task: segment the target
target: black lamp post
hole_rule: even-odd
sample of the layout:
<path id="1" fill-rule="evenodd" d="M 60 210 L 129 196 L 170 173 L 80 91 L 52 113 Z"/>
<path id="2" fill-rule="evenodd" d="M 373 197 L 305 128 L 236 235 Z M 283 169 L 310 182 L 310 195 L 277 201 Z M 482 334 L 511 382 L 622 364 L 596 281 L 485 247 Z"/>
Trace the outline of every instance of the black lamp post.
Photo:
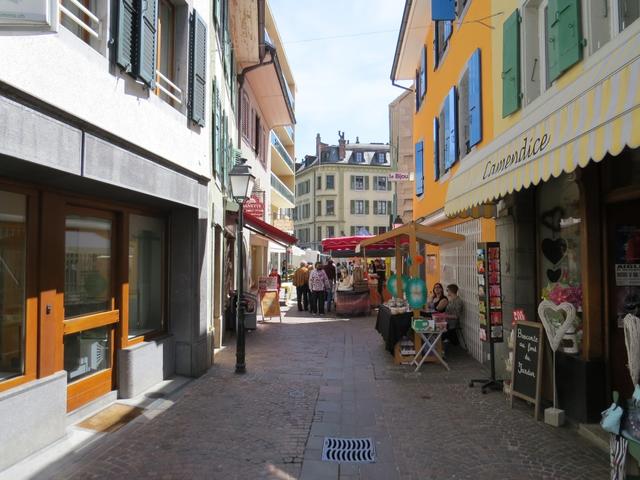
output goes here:
<path id="1" fill-rule="evenodd" d="M 245 356 L 245 336 L 243 292 L 244 278 L 243 239 L 243 205 L 250 198 L 255 181 L 255 176 L 251 174 L 251 167 L 246 164 L 247 160 L 241 157 L 229 173 L 229 177 L 231 185 L 231 193 L 233 198 L 239 205 L 237 236 L 238 273 L 236 321 L 237 329 L 236 366 L 236 373 L 246 373 Z"/>

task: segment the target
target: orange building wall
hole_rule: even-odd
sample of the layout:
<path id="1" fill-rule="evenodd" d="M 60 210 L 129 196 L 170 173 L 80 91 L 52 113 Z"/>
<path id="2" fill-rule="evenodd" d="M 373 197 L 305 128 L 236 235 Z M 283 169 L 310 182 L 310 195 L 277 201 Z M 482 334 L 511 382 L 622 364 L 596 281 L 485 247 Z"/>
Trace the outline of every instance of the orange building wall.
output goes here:
<path id="1" fill-rule="evenodd" d="M 434 72 L 433 38 L 434 34 L 433 22 L 429 21 L 428 33 L 424 43 L 427 47 L 427 92 L 419 112 L 414 115 L 413 135 L 415 143 L 424 140 L 424 160 L 425 194 L 420 198 L 414 197 L 414 220 L 443 208 L 446 196 L 448 181 L 464 160 L 457 162 L 448 173 L 438 181 L 434 181 L 433 144 L 433 119 L 439 115 L 444 99 L 453 85 L 457 85 L 472 54 L 477 48 L 481 48 L 482 94 L 482 118 L 483 140 L 475 148 L 482 148 L 493 136 L 493 127 L 494 93 L 490 87 L 493 83 L 492 76 L 491 29 L 473 20 L 489 17 L 491 13 L 491 1 L 472 1 L 460 24 L 456 19 L 453 24 L 453 32 L 448 46 L 438 67 Z M 483 21 L 498 28 L 501 24 L 500 17 L 495 17 L 499 20 L 487 19 Z M 420 67 L 418 58 L 416 68 Z"/>

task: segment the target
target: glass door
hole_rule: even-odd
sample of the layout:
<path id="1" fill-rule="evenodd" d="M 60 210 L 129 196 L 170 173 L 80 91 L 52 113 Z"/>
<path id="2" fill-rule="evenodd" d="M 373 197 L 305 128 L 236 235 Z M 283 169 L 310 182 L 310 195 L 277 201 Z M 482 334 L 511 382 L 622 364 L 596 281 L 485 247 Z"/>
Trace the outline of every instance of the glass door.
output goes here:
<path id="1" fill-rule="evenodd" d="M 115 307 L 114 217 L 110 212 L 76 208 L 68 210 L 65 219 L 64 335 L 64 365 L 68 378 L 68 395 L 67 406 L 70 411 L 110 391 L 115 387 L 114 366 L 114 331 L 120 319 L 119 311 Z"/>

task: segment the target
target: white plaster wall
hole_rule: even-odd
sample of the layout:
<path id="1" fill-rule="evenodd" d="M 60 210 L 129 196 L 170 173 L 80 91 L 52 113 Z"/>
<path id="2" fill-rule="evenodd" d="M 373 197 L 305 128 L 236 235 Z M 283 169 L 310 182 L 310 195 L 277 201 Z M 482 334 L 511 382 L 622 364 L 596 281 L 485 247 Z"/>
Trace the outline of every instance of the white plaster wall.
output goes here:
<path id="1" fill-rule="evenodd" d="M 77 37 L 63 26 L 58 26 L 58 32 L 0 32 L 0 80 L 51 105 L 172 162 L 203 176 L 210 176 L 211 170 L 209 158 L 210 120 L 208 115 L 205 128 L 194 127 L 185 116 L 153 93 L 144 88 L 128 75 L 121 73 L 118 67 L 112 68 L 104 50 L 100 53 Z M 207 23 L 211 16 L 208 0 L 189 0 L 188 4 L 195 8 Z M 103 11 L 103 35 L 109 35 L 108 13 Z M 183 69 L 188 69 L 188 58 L 184 58 Z M 209 90 L 207 94 L 208 112 L 211 102 Z M 185 103 L 188 92 L 184 90 Z"/>

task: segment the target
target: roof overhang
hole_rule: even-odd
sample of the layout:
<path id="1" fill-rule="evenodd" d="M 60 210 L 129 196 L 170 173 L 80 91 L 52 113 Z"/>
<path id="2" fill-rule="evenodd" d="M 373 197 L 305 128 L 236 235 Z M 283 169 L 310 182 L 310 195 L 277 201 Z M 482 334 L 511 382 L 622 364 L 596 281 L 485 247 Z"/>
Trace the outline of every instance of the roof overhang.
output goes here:
<path id="1" fill-rule="evenodd" d="M 414 80 L 416 67 L 421 51 L 424 45 L 424 41 L 431 16 L 431 0 L 405 0 L 405 6 L 395 52 L 391 74 L 391 81 L 404 80 Z"/>
<path id="2" fill-rule="evenodd" d="M 249 83 L 259 105 L 263 115 L 269 128 L 273 128 L 279 126 L 292 125 L 296 123 L 293 106 L 289 98 L 285 81 L 275 48 L 267 46 L 268 52 L 263 65 L 259 68 L 253 68 L 246 73 L 246 79 Z"/>

